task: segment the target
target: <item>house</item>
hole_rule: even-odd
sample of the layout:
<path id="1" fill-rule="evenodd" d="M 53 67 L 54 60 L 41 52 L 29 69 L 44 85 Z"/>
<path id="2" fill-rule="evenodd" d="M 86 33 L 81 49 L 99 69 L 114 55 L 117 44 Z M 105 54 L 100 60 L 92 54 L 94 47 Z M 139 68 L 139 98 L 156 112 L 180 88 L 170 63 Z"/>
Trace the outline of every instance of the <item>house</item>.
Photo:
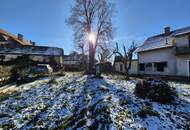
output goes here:
<path id="1" fill-rule="evenodd" d="M 0 64 L 2 64 L 5 62 L 10 61 L 17 58 L 18 56 L 27 55 L 34 61 L 39 62 L 37 63 L 50 64 L 54 68 L 63 66 L 63 49 L 55 47 L 40 46 L 36 46 L 35 43 L 36 42 L 29 41 L 24 39 L 23 35 L 19 34 L 17 36 L 6 31 L 2 29 L 0 29 L 0 56 L 1 62 Z"/>
<path id="2" fill-rule="evenodd" d="M 190 76 L 190 26 L 188 27 L 187 27 L 171 31 L 169 26 L 165 28 L 163 33 L 161 34 L 150 37 L 146 40 L 145 41 L 142 46 L 140 46 L 137 50 L 138 53 L 139 71 L 140 74 L 163 75 L 178 76 Z"/>
<path id="3" fill-rule="evenodd" d="M 122 61 L 122 58 L 119 56 L 115 56 L 114 63 L 114 68 L 115 72 L 121 73 L 125 73 L 125 67 Z M 129 74 L 133 75 L 137 75 L 138 73 L 138 60 L 134 59 L 131 61 L 131 67 L 129 71 Z"/>
<path id="4" fill-rule="evenodd" d="M 81 71 L 85 69 L 86 69 L 88 61 L 88 56 L 84 54 L 79 54 L 76 52 L 74 52 L 68 55 L 64 55 L 64 63 L 63 65 L 65 70 L 68 71 Z"/>

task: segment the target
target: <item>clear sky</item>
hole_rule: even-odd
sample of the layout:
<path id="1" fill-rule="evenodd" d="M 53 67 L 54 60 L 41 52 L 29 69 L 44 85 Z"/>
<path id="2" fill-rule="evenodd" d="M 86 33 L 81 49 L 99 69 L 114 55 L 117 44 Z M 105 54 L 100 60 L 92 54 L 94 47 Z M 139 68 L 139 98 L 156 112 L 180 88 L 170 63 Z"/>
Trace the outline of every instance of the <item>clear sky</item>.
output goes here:
<path id="1" fill-rule="evenodd" d="M 52 46 L 62 47 L 67 55 L 70 52 L 74 49 L 73 44 L 72 29 L 66 25 L 65 20 L 69 17 L 70 13 L 70 8 L 74 0 L 0 0 L 0 28 L 4 29 L 15 34 L 19 33 L 23 34 L 26 39 L 34 41 L 39 45 Z M 113 18 L 113 24 L 116 29 L 115 36 L 115 41 L 118 41 L 120 45 L 125 44 L 129 44 L 133 39 L 140 45 L 148 37 L 163 32 L 163 28 L 166 26 L 169 26 L 173 29 L 190 26 L 190 0 L 112 0 L 116 5 L 116 12 Z"/>

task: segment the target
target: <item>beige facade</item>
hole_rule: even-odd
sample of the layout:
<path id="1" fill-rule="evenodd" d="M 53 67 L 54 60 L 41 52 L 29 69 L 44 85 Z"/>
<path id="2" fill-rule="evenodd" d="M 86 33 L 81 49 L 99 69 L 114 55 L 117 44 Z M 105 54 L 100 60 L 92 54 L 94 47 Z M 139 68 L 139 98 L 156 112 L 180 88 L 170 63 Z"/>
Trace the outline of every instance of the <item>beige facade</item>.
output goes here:
<path id="1" fill-rule="evenodd" d="M 138 73 L 138 61 L 137 60 L 133 60 L 131 63 L 131 69 L 129 70 L 129 74 L 137 75 Z M 114 67 L 115 71 L 121 73 L 125 73 L 125 68 L 123 63 L 119 61 L 114 63 Z"/>

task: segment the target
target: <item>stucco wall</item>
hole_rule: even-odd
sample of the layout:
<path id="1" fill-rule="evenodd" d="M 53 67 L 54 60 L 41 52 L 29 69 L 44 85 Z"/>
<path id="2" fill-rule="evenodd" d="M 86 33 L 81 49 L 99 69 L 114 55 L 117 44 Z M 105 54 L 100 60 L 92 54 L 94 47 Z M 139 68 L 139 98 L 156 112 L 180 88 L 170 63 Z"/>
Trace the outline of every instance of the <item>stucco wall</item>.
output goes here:
<path id="1" fill-rule="evenodd" d="M 175 52 L 175 48 L 163 48 L 165 49 L 160 49 L 144 52 L 140 52 L 138 56 L 139 58 L 139 63 L 145 63 L 162 62 L 167 62 L 167 68 L 164 69 L 164 72 L 159 72 L 154 70 L 150 71 L 146 71 L 142 72 L 142 71 L 139 73 L 144 74 L 142 73 L 147 74 L 153 74 L 170 75 L 175 75 L 176 73 L 176 63 Z"/>
<path id="2" fill-rule="evenodd" d="M 176 61 L 177 65 L 177 75 L 180 76 L 189 76 L 189 67 L 188 63 L 190 60 L 190 55 L 185 55 L 181 56 L 177 56 L 177 61 L 176 59 L 177 63 Z"/>

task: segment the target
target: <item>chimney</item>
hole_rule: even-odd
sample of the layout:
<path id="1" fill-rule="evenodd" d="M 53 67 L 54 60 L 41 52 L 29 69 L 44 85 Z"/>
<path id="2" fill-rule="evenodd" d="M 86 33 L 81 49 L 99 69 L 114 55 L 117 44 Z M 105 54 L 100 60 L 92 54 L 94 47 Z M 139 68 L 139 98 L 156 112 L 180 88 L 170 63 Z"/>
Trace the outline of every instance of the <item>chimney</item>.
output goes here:
<path id="1" fill-rule="evenodd" d="M 17 38 L 19 39 L 17 40 L 23 41 L 23 35 L 18 33 Z"/>
<path id="2" fill-rule="evenodd" d="M 165 36 L 167 36 L 171 34 L 170 27 L 165 27 L 164 29 L 165 33 L 164 31 Z"/>
<path id="3" fill-rule="evenodd" d="M 37 44 L 34 42 L 32 42 L 32 45 L 35 46 Z"/>
<path id="4" fill-rule="evenodd" d="M 30 44 L 34 46 L 35 46 L 35 42 L 34 42 L 30 40 Z"/>

